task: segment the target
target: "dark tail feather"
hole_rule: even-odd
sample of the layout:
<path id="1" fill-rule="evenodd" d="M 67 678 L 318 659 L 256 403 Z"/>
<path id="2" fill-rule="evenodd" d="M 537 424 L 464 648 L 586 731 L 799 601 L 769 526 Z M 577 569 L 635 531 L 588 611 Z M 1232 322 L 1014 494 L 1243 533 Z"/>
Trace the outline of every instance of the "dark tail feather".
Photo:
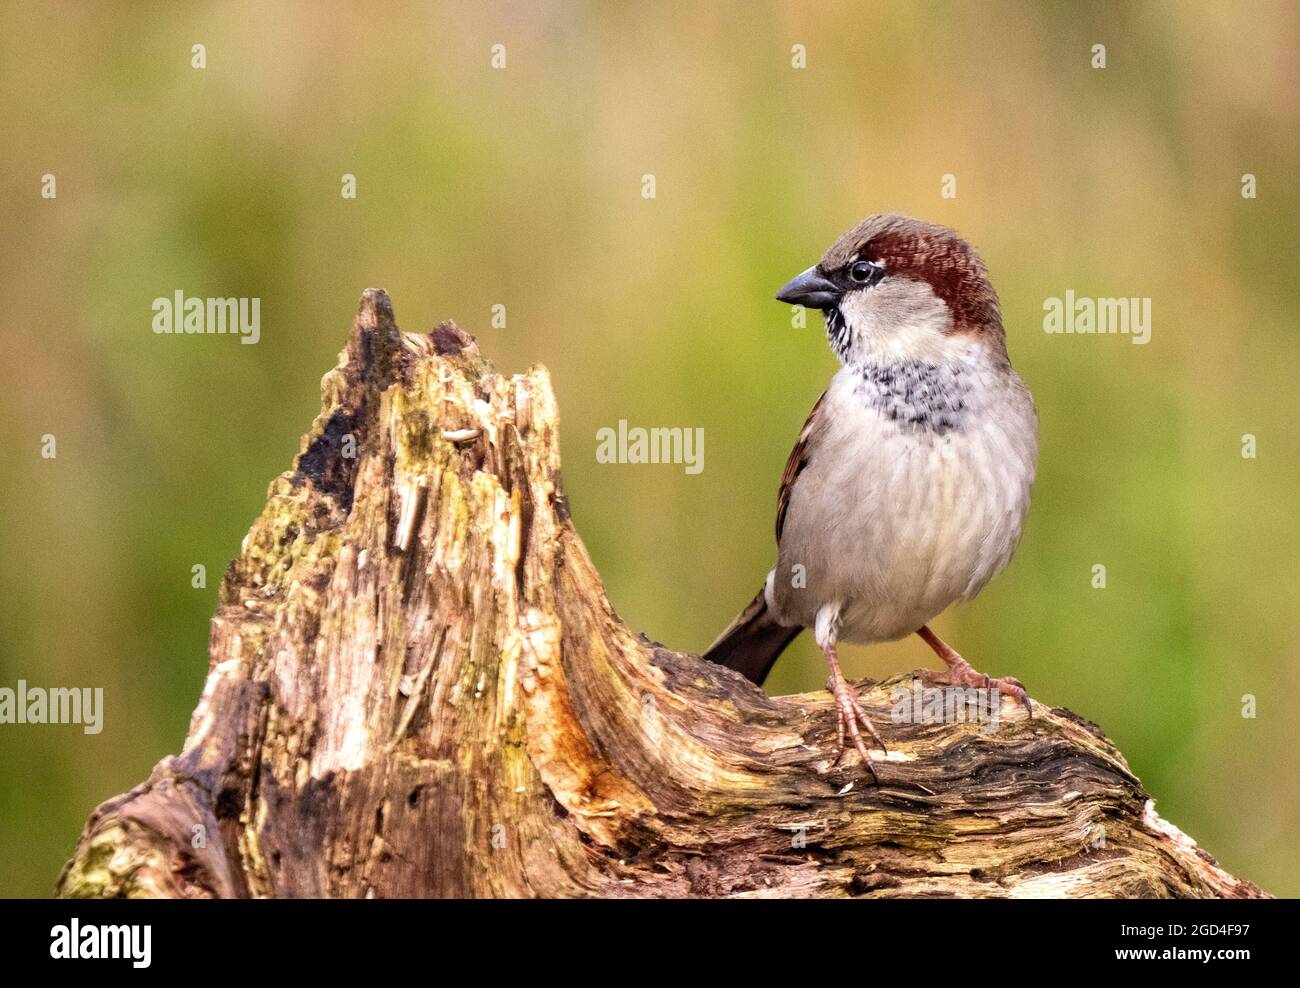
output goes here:
<path id="1" fill-rule="evenodd" d="M 803 630 L 801 626 L 788 627 L 778 624 L 767 611 L 764 590 L 760 591 L 744 610 L 718 638 L 702 656 L 706 659 L 737 671 L 760 686 L 783 650 Z"/>

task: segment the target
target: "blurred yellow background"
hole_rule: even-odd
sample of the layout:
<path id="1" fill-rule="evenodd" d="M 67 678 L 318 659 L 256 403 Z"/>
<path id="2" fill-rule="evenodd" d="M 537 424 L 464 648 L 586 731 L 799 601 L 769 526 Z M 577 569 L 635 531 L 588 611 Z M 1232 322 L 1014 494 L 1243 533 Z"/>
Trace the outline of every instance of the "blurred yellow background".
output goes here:
<path id="1" fill-rule="evenodd" d="M 1041 410 L 1041 466 L 1027 533 L 1009 572 L 936 627 L 982 671 L 1020 676 L 1034 696 L 1100 723 L 1173 820 L 1234 871 L 1278 894 L 1300 895 L 1300 784 L 1293 763 L 1300 709 L 1296 499 L 1300 484 L 1297 190 L 1300 99 L 1297 4 L 735 4 L 413 4 L 3 5 L 0 26 L 0 328 L 0 436 L 5 454 L 0 566 L 0 685 L 103 686 L 105 729 L 0 725 L 0 895 L 46 896 L 88 813 L 180 747 L 206 671 L 206 633 L 221 573 L 319 407 L 318 379 L 333 365 L 364 287 L 384 286 L 409 332 L 454 317 L 508 373 L 541 361 L 552 371 L 562 413 L 565 480 L 577 523 L 627 623 L 676 648 L 701 650 L 751 596 L 772 561 L 776 487 L 790 446 L 835 366 L 816 316 L 801 330 L 771 295 L 862 216 L 891 209 L 955 226 L 982 251 L 1000 293 L 1012 356 Z M 150 303 L 179 289 L 192 296 L 259 296 L 262 340 L 154 335 Z M 1152 298 L 1152 341 L 1043 333 L 1043 300 L 1065 294 Z M 596 463 L 596 430 L 618 424 L 704 428 L 705 470 Z M 938 662 L 916 638 L 891 646 L 845 650 L 849 675 L 877 677 Z M 797 642 L 767 684 L 775 692 L 820 689 L 825 669 L 811 642 Z M 42 175 L 56 175 L 57 199 L 40 197 Z M 192 565 L 207 566 L 207 589 L 191 588 Z M 1258 199 L 1241 197 L 1244 173 L 1257 176 Z M 340 196 L 342 175 L 356 175 L 357 199 Z M 1257 436 L 1258 458 L 1242 458 L 1242 435 Z M 57 438 L 57 459 L 40 457 L 45 433 Z M 956 176 L 957 198 L 940 197 L 943 175 Z M 491 328 L 494 304 L 506 305 L 507 328 Z M 806 46 L 807 68 L 792 68 L 792 45 Z M 491 67 L 492 45 L 505 44 L 506 68 Z M 1092 45 L 1106 45 L 1106 68 L 1092 68 Z M 1107 588 L 1092 588 L 1093 565 L 1107 567 Z M 192 68 L 193 44 L 206 46 L 206 69 Z M 655 175 L 656 198 L 642 198 L 643 175 Z M 1242 717 L 1244 695 L 1257 697 L 1257 717 Z"/>

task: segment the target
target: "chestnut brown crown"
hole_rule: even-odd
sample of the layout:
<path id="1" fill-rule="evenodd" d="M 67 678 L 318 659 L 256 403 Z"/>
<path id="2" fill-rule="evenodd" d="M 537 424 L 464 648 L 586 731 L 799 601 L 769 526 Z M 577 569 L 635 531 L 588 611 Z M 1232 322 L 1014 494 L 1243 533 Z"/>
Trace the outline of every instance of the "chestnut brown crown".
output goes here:
<path id="1" fill-rule="evenodd" d="M 949 308 L 953 322 L 950 332 L 984 334 L 997 338 L 1004 338 L 998 298 L 989 280 L 986 267 L 974 249 L 952 229 L 895 213 L 870 216 L 840 237 L 816 266 L 824 275 L 839 270 L 857 258 L 883 265 L 885 276 L 908 278 L 926 283 Z"/>

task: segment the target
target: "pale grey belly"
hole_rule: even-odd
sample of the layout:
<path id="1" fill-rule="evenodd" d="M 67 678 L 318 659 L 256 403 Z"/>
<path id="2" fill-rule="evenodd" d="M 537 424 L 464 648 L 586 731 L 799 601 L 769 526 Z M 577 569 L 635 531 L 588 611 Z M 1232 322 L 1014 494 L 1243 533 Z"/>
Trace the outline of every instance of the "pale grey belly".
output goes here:
<path id="1" fill-rule="evenodd" d="M 769 597 L 781 623 L 811 626 L 820 607 L 839 603 L 841 610 L 840 639 L 859 642 L 891 641 L 914 632 L 954 602 L 972 597 L 1009 562 L 1025 520 L 1034 468 L 1033 423 L 1023 435 L 1024 417 L 983 414 L 968 421 L 964 429 L 941 434 L 902 429 L 874 413 L 855 408 L 823 437 L 793 489 Z"/>

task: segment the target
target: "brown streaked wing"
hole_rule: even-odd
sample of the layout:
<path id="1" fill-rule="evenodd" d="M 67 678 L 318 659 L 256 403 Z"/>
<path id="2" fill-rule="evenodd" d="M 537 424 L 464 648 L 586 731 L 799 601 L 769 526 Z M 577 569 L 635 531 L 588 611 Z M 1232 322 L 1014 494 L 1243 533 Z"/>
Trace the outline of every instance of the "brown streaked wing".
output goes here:
<path id="1" fill-rule="evenodd" d="M 778 505 L 776 519 L 776 536 L 779 544 L 794 483 L 808 463 L 808 447 L 810 437 L 817 424 L 818 416 L 826 397 L 825 391 L 813 407 L 802 429 L 785 467 L 778 496 Z"/>

